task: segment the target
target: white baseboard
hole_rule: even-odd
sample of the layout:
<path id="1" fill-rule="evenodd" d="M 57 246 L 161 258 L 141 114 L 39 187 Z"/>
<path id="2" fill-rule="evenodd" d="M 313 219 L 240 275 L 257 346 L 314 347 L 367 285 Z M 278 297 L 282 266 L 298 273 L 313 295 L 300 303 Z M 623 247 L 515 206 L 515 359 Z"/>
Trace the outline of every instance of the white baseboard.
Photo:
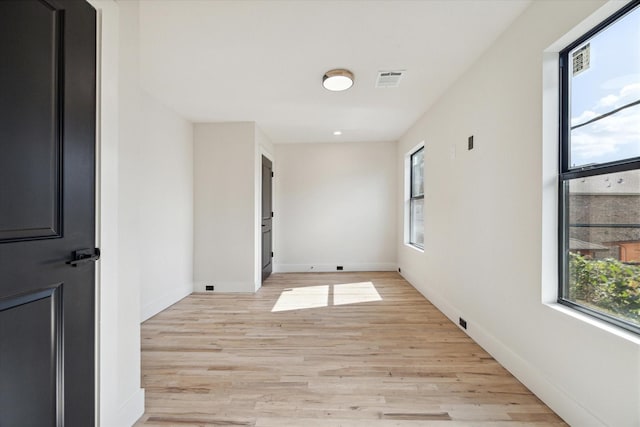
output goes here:
<path id="1" fill-rule="evenodd" d="M 504 367 L 571 426 L 600 427 L 607 426 L 586 408 L 578 403 L 540 371 L 506 345 L 478 325 L 474 325 L 472 329 L 468 330 L 468 335 L 490 354 Z"/>
<path id="2" fill-rule="evenodd" d="M 460 328 L 539 398 L 570 425 L 574 426 L 597 427 L 602 427 L 606 425 L 587 409 L 578 403 L 535 367 L 526 360 L 472 319 L 466 319 L 470 325 L 467 330 Z M 448 302 L 444 297 L 425 286 L 416 286 L 420 281 L 404 269 L 401 274 L 407 281 L 456 325 L 461 312 Z"/>
<path id="3" fill-rule="evenodd" d="M 145 407 L 145 390 L 141 388 L 134 393 L 119 409 L 117 418 L 118 422 L 117 426 L 101 426 L 104 427 L 114 427 L 133 426 L 144 413 Z"/>
<path id="4" fill-rule="evenodd" d="M 184 298 L 193 292 L 193 284 L 188 284 L 179 288 L 171 290 L 171 291 L 164 294 L 143 306 L 141 312 L 141 322 L 143 322 Z"/>
<path id="5" fill-rule="evenodd" d="M 333 264 L 274 264 L 273 273 L 289 273 L 312 272 L 337 272 L 337 266 L 343 266 L 343 272 L 356 271 L 397 271 L 397 265 L 395 262 L 381 263 L 365 263 L 359 264 L 355 263 L 342 263 L 338 262 Z"/>

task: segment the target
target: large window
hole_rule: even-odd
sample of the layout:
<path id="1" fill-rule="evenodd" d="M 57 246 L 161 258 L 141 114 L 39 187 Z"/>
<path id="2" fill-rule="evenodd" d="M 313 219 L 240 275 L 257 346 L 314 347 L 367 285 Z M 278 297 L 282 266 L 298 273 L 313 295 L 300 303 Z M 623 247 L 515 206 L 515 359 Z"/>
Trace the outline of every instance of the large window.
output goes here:
<path id="1" fill-rule="evenodd" d="M 410 155 L 410 207 L 409 205 L 410 212 L 409 243 L 421 249 L 424 247 L 424 216 L 423 212 L 424 206 L 424 146 Z"/>
<path id="2" fill-rule="evenodd" d="M 561 83 L 561 118 L 559 249 L 559 302 L 640 334 L 640 1 L 634 1 L 560 53 Z"/>

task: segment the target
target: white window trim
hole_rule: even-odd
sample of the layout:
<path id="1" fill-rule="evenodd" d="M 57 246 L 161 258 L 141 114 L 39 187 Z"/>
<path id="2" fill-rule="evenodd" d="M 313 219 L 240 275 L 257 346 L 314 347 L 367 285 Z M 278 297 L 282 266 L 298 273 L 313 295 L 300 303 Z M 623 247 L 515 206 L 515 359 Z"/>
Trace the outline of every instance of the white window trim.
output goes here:
<path id="1" fill-rule="evenodd" d="M 616 336 L 635 344 L 640 344 L 640 337 L 633 333 L 614 326 L 609 323 L 559 304 L 558 299 L 558 192 L 559 168 L 559 90 L 560 82 L 558 73 L 559 65 L 559 53 L 567 46 L 576 40 L 620 9 L 622 3 L 611 1 L 606 3 L 595 12 L 543 51 L 542 68 L 542 209 L 541 276 L 541 303 L 554 312 Z"/>

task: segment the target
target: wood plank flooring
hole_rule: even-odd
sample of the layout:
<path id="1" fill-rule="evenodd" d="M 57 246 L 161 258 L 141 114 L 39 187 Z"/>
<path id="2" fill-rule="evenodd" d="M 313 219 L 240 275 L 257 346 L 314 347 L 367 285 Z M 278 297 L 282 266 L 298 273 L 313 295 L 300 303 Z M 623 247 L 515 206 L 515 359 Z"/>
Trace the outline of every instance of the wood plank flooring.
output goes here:
<path id="1" fill-rule="evenodd" d="M 193 294 L 142 324 L 142 385 L 146 390 L 146 412 L 135 426 L 245 426 L 268 427 L 302 426 L 306 427 L 467 426 L 559 426 L 565 423 L 395 272 L 356 273 L 273 274 L 256 294 Z"/>

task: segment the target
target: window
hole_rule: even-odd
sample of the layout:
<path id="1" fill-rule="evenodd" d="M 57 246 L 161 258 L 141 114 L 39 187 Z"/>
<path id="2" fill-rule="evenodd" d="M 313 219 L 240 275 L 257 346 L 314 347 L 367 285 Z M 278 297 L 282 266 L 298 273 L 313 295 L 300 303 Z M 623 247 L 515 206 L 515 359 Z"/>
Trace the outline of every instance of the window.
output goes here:
<path id="1" fill-rule="evenodd" d="M 561 90 L 559 204 L 559 302 L 634 332 L 640 333 L 640 1 L 634 1 L 560 53 Z"/>
<path id="2" fill-rule="evenodd" d="M 424 245 L 424 217 L 423 213 L 424 205 L 424 147 L 422 147 L 410 155 L 410 196 L 409 217 L 410 221 L 409 232 L 409 243 L 419 248 L 423 249 Z"/>

